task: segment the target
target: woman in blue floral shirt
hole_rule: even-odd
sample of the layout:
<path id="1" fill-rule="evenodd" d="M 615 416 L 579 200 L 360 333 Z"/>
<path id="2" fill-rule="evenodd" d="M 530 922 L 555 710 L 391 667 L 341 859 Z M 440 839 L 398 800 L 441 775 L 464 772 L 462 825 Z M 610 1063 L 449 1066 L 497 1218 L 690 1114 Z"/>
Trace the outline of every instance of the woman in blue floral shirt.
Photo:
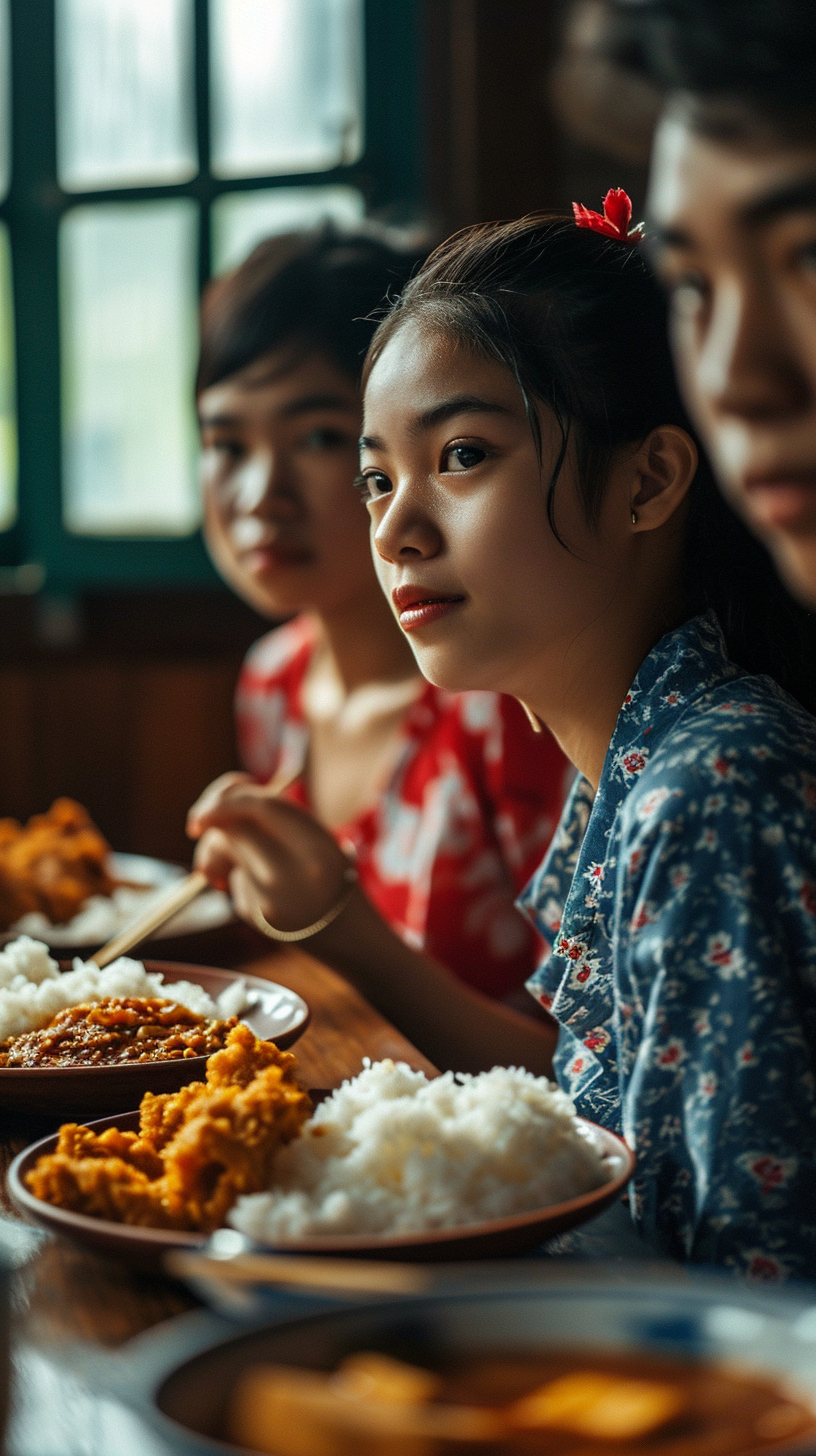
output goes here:
<path id="1" fill-rule="evenodd" d="M 360 486 L 371 516 L 378 574 L 426 677 L 446 689 L 491 688 L 513 694 L 549 726 L 579 771 L 558 835 L 523 901 L 551 950 L 529 988 L 558 1022 L 558 1032 L 483 999 L 395 938 L 350 879 L 348 866 L 332 841 L 298 811 L 235 775 L 212 786 L 191 814 L 191 833 L 203 837 L 197 857 L 215 884 L 229 881 L 239 910 L 256 924 L 310 937 L 310 950 L 347 975 L 439 1065 L 473 1070 L 500 1062 L 556 1073 L 582 1114 L 626 1134 L 639 1156 L 630 1208 L 639 1227 L 661 1252 L 772 1276 L 816 1274 L 816 1044 L 816 721 L 761 670 L 798 689 L 802 619 L 777 586 L 770 564 L 720 501 L 689 432 L 668 361 L 663 302 L 629 230 L 628 199 L 617 193 L 601 218 L 579 209 L 578 222 L 537 218 L 471 230 L 438 250 L 382 323 L 369 354 Z"/>
<path id="2" fill-rule="evenodd" d="M 634 1218 L 669 1255 L 730 1265 L 763 1277 L 816 1275 L 816 1086 L 816 862 L 813 815 L 816 793 L 813 720 L 764 679 L 742 674 L 728 658 L 714 613 L 695 618 L 661 640 L 644 662 L 621 709 L 595 798 L 585 778 L 577 780 L 548 858 L 523 894 L 523 903 L 554 949 L 529 985 L 562 1026 L 553 1066 L 583 1115 L 623 1133 L 639 1157 L 631 1199 Z"/>

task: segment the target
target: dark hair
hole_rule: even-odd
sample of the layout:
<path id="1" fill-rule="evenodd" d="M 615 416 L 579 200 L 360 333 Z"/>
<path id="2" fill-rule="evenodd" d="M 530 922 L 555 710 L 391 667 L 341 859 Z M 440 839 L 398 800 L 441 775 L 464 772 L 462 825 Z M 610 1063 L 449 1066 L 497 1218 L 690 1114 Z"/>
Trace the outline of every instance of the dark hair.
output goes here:
<path id="1" fill-rule="evenodd" d="M 788 133 L 816 135 L 816 5 L 813 0 L 612 0 L 610 46 L 613 57 L 656 82 L 662 89 L 687 92 L 704 103 L 700 120 L 706 116 L 705 102 L 731 101 L 743 107 L 748 125 L 751 111 Z"/>
<path id="2" fill-rule="evenodd" d="M 569 445 L 574 443 L 583 508 L 590 523 L 597 519 L 613 455 L 619 447 L 640 442 L 659 425 L 675 424 L 694 434 L 678 394 L 668 343 L 666 301 L 639 248 L 575 226 L 571 219 L 533 215 L 511 223 L 481 225 L 460 233 L 437 249 L 399 297 L 375 334 L 365 363 L 364 381 L 388 341 L 406 320 L 418 317 L 471 350 L 508 368 L 520 387 L 540 456 L 541 444 L 536 401 L 550 409 L 560 431 L 560 449 L 547 486 L 547 515 L 557 536 L 556 486 Z M 687 615 L 714 608 L 734 659 L 750 671 L 767 672 L 809 707 L 813 702 L 814 620 L 787 595 L 766 552 L 738 520 L 719 494 L 702 450 L 688 509 L 683 587 Z"/>
<path id="3" fill-rule="evenodd" d="M 271 237 L 259 244 L 238 268 L 215 279 L 205 291 L 201 312 L 201 345 L 196 381 L 196 393 L 236 373 L 280 347 L 325 354 L 344 372 L 357 381 L 376 322 L 371 316 L 399 291 L 428 251 L 369 224 L 347 232 L 328 222 L 319 229 Z"/>

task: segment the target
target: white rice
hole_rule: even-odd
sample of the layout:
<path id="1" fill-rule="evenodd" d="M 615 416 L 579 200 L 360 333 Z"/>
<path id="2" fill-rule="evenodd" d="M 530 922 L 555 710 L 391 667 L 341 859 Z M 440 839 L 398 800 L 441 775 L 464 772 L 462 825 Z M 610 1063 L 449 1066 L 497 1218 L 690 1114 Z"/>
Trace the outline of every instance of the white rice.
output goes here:
<path id="1" fill-rule="evenodd" d="M 263 1242 L 316 1235 L 414 1232 L 463 1225 L 523 1212 L 571 1198 L 602 1185 L 610 1177 L 592 1138 L 577 1122 L 570 1099 L 554 1085 L 521 1069 L 497 1067 L 477 1076 L 448 1073 L 433 1080 L 401 1063 L 386 1060 L 370 1065 L 321 1104 L 298 1138 L 276 1157 L 273 1191 L 239 1198 L 228 1221 L 242 1233 Z"/>
<path id="2" fill-rule="evenodd" d="M 240 979 L 231 984 L 214 1001 L 200 985 L 184 981 L 166 981 L 161 973 L 148 973 L 141 962 L 123 956 L 103 969 L 75 957 L 72 971 L 61 974 L 57 962 L 51 958 L 47 946 L 26 936 L 21 936 L 0 951 L 0 1040 L 43 1028 L 59 1011 L 71 1006 L 98 1002 L 109 997 L 159 997 L 172 1000 L 205 1017 L 226 1019 L 239 1014 L 247 1002 L 246 982 Z"/>

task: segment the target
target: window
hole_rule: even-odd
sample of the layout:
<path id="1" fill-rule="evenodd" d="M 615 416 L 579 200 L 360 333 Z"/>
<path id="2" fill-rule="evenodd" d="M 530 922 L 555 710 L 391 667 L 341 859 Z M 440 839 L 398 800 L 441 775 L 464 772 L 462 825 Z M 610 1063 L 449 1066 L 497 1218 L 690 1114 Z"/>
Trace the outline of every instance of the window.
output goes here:
<path id="1" fill-rule="evenodd" d="M 50 590 L 96 585 L 201 582 L 215 580 L 200 538 L 192 387 L 198 294 L 211 272 L 235 265 L 265 234 L 329 217 L 350 222 L 371 208 L 409 215 L 419 203 L 416 4 L 409 0 L 204 0 L 0 0 L 0 566 L 40 563 Z"/>

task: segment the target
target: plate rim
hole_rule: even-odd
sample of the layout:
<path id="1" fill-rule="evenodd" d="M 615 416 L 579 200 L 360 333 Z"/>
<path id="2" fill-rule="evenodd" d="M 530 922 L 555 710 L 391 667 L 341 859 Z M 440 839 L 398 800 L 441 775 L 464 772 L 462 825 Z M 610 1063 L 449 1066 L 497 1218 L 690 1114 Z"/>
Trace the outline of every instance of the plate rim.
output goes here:
<path id="1" fill-rule="evenodd" d="M 595 1201 L 607 1206 L 622 1192 L 634 1173 L 637 1156 L 621 1136 L 582 1117 L 577 1121 L 602 1137 L 607 1157 L 614 1150 L 623 1161 L 623 1167 L 617 1175 L 595 1189 L 571 1199 L 499 1218 L 442 1229 L 386 1235 L 354 1234 L 323 1236 L 266 1243 L 255 1241 L 260 1249 L 295 1254 L 364 1253 L 372 1249 L 398 1252 L 400 1248 L 451 1243 L 480 1236 L 488 1237 L 526 1227 L 533 1223 L 564 1218 L 592 1206 Z M 26 1187 L 20 1175 L 22 1164 L 37 1150 L 55 1142 L 59 1133 L 53 1133 L 30 1144 L 16 1155 L 7 1172 L 7 1188 L 13 1203 L 41 1226 L 52 1227 L 56 1221 L 68 1234 L 72 1229 L 93 1234 L 109 1243 L 120 1238 L 124 1245 L 146 1242 L 158 1248 L 202 1246 L 210 1236 L 189 1231 L 167 1230 L 123 1224 L 65 1210 L 37 1198 Z M 137 1126 L 139 1113 L 135 1111 L 94 1120 L 83 1125 L 103 1131 L 127 1118 L 126 1132 Z"/>
<path id="2" fill-rule="evenodd" d="M 245 980 L 249 989 L 276 989 L 284 992 L 293 999 L 294 1007 L 300 1014 L 300 1020 L 279 1034 L 288 1037 L 297 1032 L 299 1036 L 307 1029 L 311 1016 L 310 1006 L 298 993 L 278 982 L 227 968 L 212 967 L 194 963 L 165 961 L 146 957 L 142 963 L 148 969 L 152 967 L 160 970 L 163 975 L 169 966 L 179 971 L 178 980 L 195 979 L 190 973 L 201 971 L 227 977 L 230 981 Z M 167 1059 L 155 1058 L 144 1062 L 122 1063 L 94 1066 L 44 1067 L 0 1067 L 0 1086 L 5 1082 L 23 1080 L 35 1073 L 40 1079 L 57 1080 L 67 1076 L 91 1077 L 95 1074 L 100 1079 L 120 1076 L 127 1070 L 169 1065 Z M 185 1059 L 187 1066 L 202 1072 L 210 1054 Z M 119 1117 L 131 1114 L 118 1113 Z"/>

